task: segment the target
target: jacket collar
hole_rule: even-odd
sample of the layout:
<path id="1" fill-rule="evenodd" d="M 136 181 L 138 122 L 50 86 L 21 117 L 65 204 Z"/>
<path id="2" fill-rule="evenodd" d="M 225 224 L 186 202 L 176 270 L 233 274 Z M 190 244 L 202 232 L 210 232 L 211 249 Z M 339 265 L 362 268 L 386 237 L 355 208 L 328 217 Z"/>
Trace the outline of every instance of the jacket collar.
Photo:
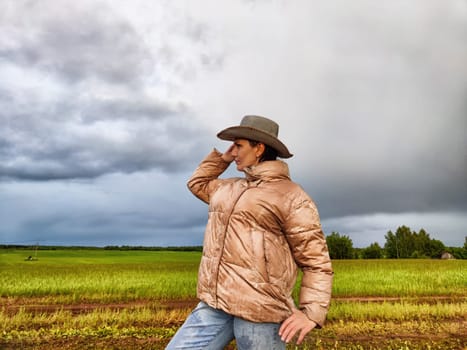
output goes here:
<path id="1" fill-rule="evenodd" d="M 276 160 L 272 161 L 265 161 L 253 166 L 245 168 L 244 172 L 248 181 L 257 181 L 255 180 L 267 181 L 290 180 L 290 176 L 288 167 L 287 163 L 280 160 Z"/>

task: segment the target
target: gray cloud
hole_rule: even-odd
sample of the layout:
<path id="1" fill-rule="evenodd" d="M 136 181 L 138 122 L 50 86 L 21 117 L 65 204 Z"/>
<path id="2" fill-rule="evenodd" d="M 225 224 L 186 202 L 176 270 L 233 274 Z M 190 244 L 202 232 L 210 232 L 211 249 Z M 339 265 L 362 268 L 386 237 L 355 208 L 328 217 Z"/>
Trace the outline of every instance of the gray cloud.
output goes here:
<path id="1" fill-rule="evenodd" d="M 464 134 L 467 129 L 467 69 L 463 62 L 467 60 L 467 30 L 466 21 L 467 9 L 465 5 L 454 1 L 448 6 L 434 2 L 415 4 L 409 8 L 397 4 L 385 5 L 377 9 L 368 3 L 364 6 L 351 5 L 345 12 L 339 12 L 331 17 L 333 22 L 323 24 L 321 33 L 326 39 L 320 52 L 328 61 L 319 62 L 319 70 L 313 72 L 307 81 L 313 81 L 307 93 L 309 117 L 290 117 L 300 129 L 289 123 L 284 130 L 293 130 L 288 136 L 296 153 L 293 163 L 299 170 L 298 178 L 320 203 L 321 211 L 325 217 L 371 213 L 398 213 L 409 211 L 467 210 L 467 139 Z"/>
<path id="2" fill-rule="evenodd" d="M 181 101 L 169 102 L 156 96 L 148 89 L 146 78 L 154 77 L 156 61 L 146 44 L 127 21 L 99 3 L 90 2 L 86 5 L 68 4 L 62 8 L 53 1 L 45 3 L 7 2 L 8 11 L 3 12 L 0 39 L 0 70 L 10 79 L 0 82 L 0 121 L 3 126 L 0 130 L 0 177 L 36 180 L 90 178 L 113 172 L 132 172 L 158 168 L 171 172 L 185 169 L 191 149 L 198 149 L 203 143 L 202 138 L 203 130 L 191 122 L 190 112 Z M 40 10 L 48 4 L 54 8 L 49 13 Z M 199 37 L 202 31 L 197 29 Z"/>
<path id="3" fill-rule="evenodd" d="M 358 247 L 402 224 L 426 229 L 437 238 L 461 244 L 465 225 L 461 215 L 467 211 L 467 66 L 467 7 L 464 1 L 443 2 L 420 0 L 408 5 L 401 1 L 375 5 L 372 1 L 328 3 L 297 2 L 293 5 L 283 2 L 226 2 L 222 11 L 214 0 L 200 4 L 142 1 L 135 3 L 86 0 L 65 4 L 52 0 L 38 2 L 4 0 L 0 8 L 0 200 L 10 204 L 0 210 L 2 239 L 10 241 L 36 240 L 77 244 L 200 244 L 207 210 L 184 186 L 191 172 L 213 145 L 225 149 L 228 144 L 215 139 L 216 131 L 237 123 L 243 114 L 256 113 L 272 117 L 281 124 L 281 138 L 296 156 L 288 161 L 293 176 L 317 202 L 325 230 L 352 234 Z M 224 175 L 241 176 L 232 168 Z"/>
<path id="4" fill-rule="evenodd" d="M 0 121 L 4 126 L 0 131 L 2 143 L 0 154 L 0 174 L 11 178 L 44 180 L 66 178 L 80 178 L 95 177 L 111 172 L 131 172 L 159 168 L 169 171 L 179 171 L 185 169 L 190 156 L 190 150 L 199 148 L 202 143 L 202 130 L 190 121 L 190 117 L 182 112 L 164 104 L 139 97 L 134 100 L 126 101 L 122 100 L 102 101 L 82 98 L 70 103 L 61 103 L 55 107 L 55 111 L 44 111 L 45 106 L 39 102 L 35 105 L 33 96 L 28 95 L 28 104 L 23 102 L 21 97 L 1 103 Z"/>
<path id="5" fill-rule="evenodd" d="M 5 43 L 0 50 L 0 57 L 29 69 L 33 68 L 43 70 L 47 73 L 71 83 L 77 83 L 84 80 L 91 79 L 103 80 L 109 83 L 126 84 L 131 84 L 143 78 L 145 72 L 149 72 L 154 60 L 142 41 L 129 24 L 112 15 L 110 9 L 98 3 L 89 3 L 87 7 L 72 3 L 60 4 L 54 1 L 38 2 L 15 1 L 6 3 L 10 10 L 4 13 L 0 28 L 8 39 L 2 38 Z"/>
<path id="6" fill-rule="evenodd" d="M 0 197 L 10 205 L 0 210 L 0 219 L 2 223 L 1 233 L 3 242 L 23 242 L 28 245 L 37 242 L 43 245 L 64 243 L 91 245 L 129 244 L 154 245 L 201 244 L 203 228 L 206 219 L 205 206 L 199 204 L 186 188 L 186 175 L 181 173 L 169 174 L 154 170 L 130 174 L 113 174 L 90 180 L 58 180 L 45 183 L 38 181 L 5 182 L 0 184 Z"/>

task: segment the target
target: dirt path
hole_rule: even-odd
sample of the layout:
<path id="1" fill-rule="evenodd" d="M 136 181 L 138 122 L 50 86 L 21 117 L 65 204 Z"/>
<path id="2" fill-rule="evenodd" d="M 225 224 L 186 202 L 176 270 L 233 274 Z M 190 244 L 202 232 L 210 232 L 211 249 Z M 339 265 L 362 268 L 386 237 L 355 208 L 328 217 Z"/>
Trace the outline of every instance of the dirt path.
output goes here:
<path id="1" fill-rule="evenodd" d="M 199 302 L 195 299 L 175 300 L 164 300 L 160 301 L 142 300 L 128 302 L 112 303 L 87 303 L 65 304 L 48 304 L 39 298 L 27 298 L 29 299 L 7 300 L 0 300 L 0 309 L 2 309 L 8 314 L 16 313 L 20 310 L 36 313 L 53 313 L 61 310 L 65 311 L 69 311 L 73 314 L 78 314 L 90 312 L 100 309 L 104 309 L 117 310 L 126 309 L 149 308 L 157 310 L 158 309 L 168 309 L 166 310 L 192 308 Z"/>
<path id="2" fill-rule="evenodd" d="M 84 302 L 73 304 L 48 304 L 44 299 L 38 298 L 0 298 L 0 309 L 2 309 L 8 314 L 16 313 L 20 310 L 37 313 L 53 313 L 61 310 L 65 311 L 69 311 L 75 314 L 87 313 L 99 309 L 121 310 L 122 309 L 149 308 L 156 310 L 163 309 L 167 310 L 192 308 L 197 304 L 198 300 L 194 298 L 193 299 L 173 300 L 140 300 L 127 302 L 113 303 L 102 303 L 92 302 L 88 303 Z M 463 301 L 467 299 L 467 297 L 460 297 L 454 298 L 451 296 L 430 296 L 428 297 L 416 297 L 412 298 L 402 297 L 341 297 L 333 298 L 334 301 L 339 302 L 381 303 L 386 302 L 392 302 L 394 303 L 404 301 L 414 302 L 418 304 L 424 303 L 431 304 L 440 302 L 447 303 Z"/>

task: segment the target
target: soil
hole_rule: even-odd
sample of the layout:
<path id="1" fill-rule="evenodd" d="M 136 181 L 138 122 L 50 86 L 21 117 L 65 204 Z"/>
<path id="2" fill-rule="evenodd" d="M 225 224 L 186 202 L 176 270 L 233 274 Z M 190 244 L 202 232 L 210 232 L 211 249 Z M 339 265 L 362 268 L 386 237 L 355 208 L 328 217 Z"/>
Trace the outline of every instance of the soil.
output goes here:
<path id="1" fill-rule="evenodd" d="M 357 349 L 356 344 L 362 344 L 361 349 L 390 349 L 397 345 L 397 349 L 442 349 L 467 350 L 467 331 L 460 334 L 441 333 L 436 335 L 428 334 L 419 334 L 405 333 L 402 329 L 400 334 L 392 336 L 364 336 L 360 335 L 344 336 L 336 335 L 328 339 L 320 337 L 320 349 Z M 42 298 L 0 298 L 0 309 L 11 316 L 22 310 L 37 313 L 52 313 L 60 310 L 69 311 L 74 315 L 86 313 L 101 309 L 119 310 L 124 309 L 147 308 L 158 310 L 192 309 L 197 303 L 197 299 L 179 300 L 165 300 L 161 301 L 147 300 L 140 300 L 132 302 L 118 303 L 102 303 L 84 302 L 68 305 L 46 304 Z M 4 350 L 17 349 L 32 349 L 36 350 L 55 349 L 67 350 L 78 349 L 164 349 L 169 340 L 150 336 L 142 338 L 130 337 L 121 337 L 117 338 L 107 337 L 102 338 L 96 337 L 78 337 L 56 338 L 9 340 L 3 339 L 0 332 L 0 349 Z M 402 301 L 408 298 L 360 297 L 353 298 L 334 298 L 333 301 L 346 301 L 376 303 Z M 457 302 L 462 298 L 454 298 L 446 296 L 416 297 L 413 301 L 418 303 Z M 465 319 L 449 321 L 459 322 L 459 329 L 467 329 L 467 323 Z M 316 339 L 310 339 L 310 348 L 315 348 Z M 235 349 L 234 342 L 225 349 Z"/>
<path id="2" fill-rule="evenodd" d="M 69 311 L 73 314 L 81 314 L 93 311 L 97 309 L 107 309 L 111 310 L 132 309 L 136 308 L 149 307 L 156 310 L 159 309 L 164 309 L 169 310 L 178 309 L 193 308 L 198 303 L 198 299 L 175 300 L 166 300 L 158 301 L 142 300 L 120 303 L 94 303 L 58 304 L 44 304 L 40 298 L 14 299 L 5 300 L 5 298 L 0 298 L 0 307 L 8 314 L 12 314 L 17 313 L 20 309 L 28 312 L 47 313 L 53 313 L 61 310 L 65 311 Z"/>
<path id="3" fill-rule="evenodd" d="M 52 313 L 60 310 L 73 312 L 71 314 L 80 314 L 90 312 L 97 309 L 108 309 L 112 310 L 129 309 L 145 307 L 149 307 L 156 310 L 161 309 L 171 310 L 176 309 L 188 309 L 192 308 L 198 303 L 198 299 L 168 300 L 159 300 L 155 301 L 147 300 L 142 300 L 118 303 L 87 303 L 83 302 L 74 304 L 44 304 L 43 300 L 39 298 L 0 298 L 0 307 L 9 314 L 15 313 L 22 308 L 25 311 L 41 313 Z M 334 297 L 333 300 L 337 302 L 341 301 L 346 302 L 375 303 L 392 302 L 409 301 L 413 302 L 410 298 L 388 297 Z M 454 298 L 451 296 L 428 296 L 426 297 L 417 297 L 413 300 L 419 303 L 431 304 L 441 302 L 446 303 L 457 302 L 463 298 Z"/>

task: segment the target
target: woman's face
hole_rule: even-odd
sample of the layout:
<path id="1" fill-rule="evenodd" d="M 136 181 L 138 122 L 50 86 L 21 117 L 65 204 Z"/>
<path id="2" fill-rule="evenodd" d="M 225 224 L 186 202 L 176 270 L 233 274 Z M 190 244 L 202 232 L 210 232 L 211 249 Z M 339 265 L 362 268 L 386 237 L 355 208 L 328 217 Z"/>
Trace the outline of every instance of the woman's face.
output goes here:
<path id="1" fill-rule="evenodd" d="M 259 163 L 260 156 L 264 150 L 264 144 L 260 143 L 252 147 L 248 140 L 244 139 L 235 139 L 233 147 L 231 153 L 237 166 L 237 170 L 242 171 L 246 168 Z"/>

